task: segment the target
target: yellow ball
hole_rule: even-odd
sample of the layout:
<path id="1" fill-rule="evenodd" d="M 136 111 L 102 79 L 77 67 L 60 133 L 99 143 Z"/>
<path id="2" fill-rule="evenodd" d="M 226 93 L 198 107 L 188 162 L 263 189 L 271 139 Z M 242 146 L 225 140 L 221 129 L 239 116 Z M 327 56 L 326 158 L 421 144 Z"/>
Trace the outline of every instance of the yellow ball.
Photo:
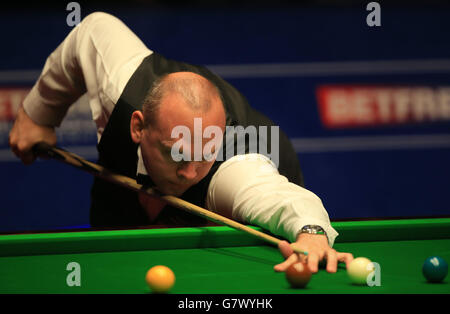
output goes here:
<path id="1" fill-rule="evenodd" d="M 145 279 L 152 292 L 157 293 L 168 293 L 173 286 L 175 282 L 175 276 L 172 270 L 164 265 L 158 265 L 151 268 L 147 271 Z"/>
<path id="2" fill-rule="evenodd" d="M 352 261 L 347 268 L 347 273 L 352 283 L 360 285 L 366 285 L 367 283 L 368 277 L 374 270 L 374 266 L 372 262 L 368 259 L 364 257 L 359 257 L 352 260 Z"/>

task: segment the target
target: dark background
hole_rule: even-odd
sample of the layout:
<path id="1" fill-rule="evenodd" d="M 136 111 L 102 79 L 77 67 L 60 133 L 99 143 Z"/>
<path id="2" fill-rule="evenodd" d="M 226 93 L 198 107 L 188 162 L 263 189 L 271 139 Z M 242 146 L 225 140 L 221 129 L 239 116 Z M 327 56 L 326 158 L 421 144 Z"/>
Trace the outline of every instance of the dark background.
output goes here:
<path id="1" fill-rule="evenodd" d="M 369 27 L 366 23 L 368 1 L 306 1 L 297 3 L 280 1 L 213 1 L 142 1 L 113 2 L 92 1 L 80 1 L 82 18 L 94 11 L 104 11 L 119 17 L 140 37 L 149 48 L 173 59 L 208 66 L 240 90 L 254 107 L 267 114 L 294 140 L 304 174 L 306 187 L 321 198 L 332 220 L 348 218 L 439 216 L 450 215 L 450 207 L 447 200 L 450 189 L 450 120 L 385 126 L 329 129 L 321 123 L 315 91 L 317 87 L 327 84 L 411 85 L 433 87 L 450 85 L 450 68 L 444 68 L 394 72 L 387 69 L 376 73 L 364 68 L 356 73 L 351 71 L 335 73 L 325 65 L 333 61 L 345 66 L 346 62 L 388 60 L 401 63 L 408 60 L 416 62 L 450 60 L 450 8 L 445 1 L 377 1 L 381 6 L 381 27 Z M 84 173 L 53 161 L 40 161 L 30 166 L 24 166 L 9 153 L 6 128 L 13 122 L 4 120 L 0 141 L 0 232 L 88 226 L 89 194 L 92 178 Z M 68 1 L 31 3 L 22 2 L 3 4 L 0 10 L 0 88 L 31 87 L 49 55 L 72 29 L 66 23 Z M 71 150 L 90 151 L 85 157 L 95 161 L 95 133 L 62 137 L 59 145 Z M 320 143 L 324 140 L 339 144 L 343 138 L 360 139 L 355 147 L 336 149 L 326 144 L 313 149 L 300 143 Z M 272 64 L 296 65 L 296 71 L 256 75 L 254 70 Z M 415 136 L 444 139 L 435 144 L 407 142 Z M 381 137 L 387 142 L 375 149 L 365 145 L 365 140 Z M 407 143 L 397 148 L 389 142 L 399 135 Z M 314 72 L 302 72 L 302 66 L 314 65 Z M 239 65 L 240 72 L 226 72 L 234 65 Z M 243 65 L 251 65 L 250 70 L 243 70 Z M 85 122 L 90 117 L 80 115 Z"/>

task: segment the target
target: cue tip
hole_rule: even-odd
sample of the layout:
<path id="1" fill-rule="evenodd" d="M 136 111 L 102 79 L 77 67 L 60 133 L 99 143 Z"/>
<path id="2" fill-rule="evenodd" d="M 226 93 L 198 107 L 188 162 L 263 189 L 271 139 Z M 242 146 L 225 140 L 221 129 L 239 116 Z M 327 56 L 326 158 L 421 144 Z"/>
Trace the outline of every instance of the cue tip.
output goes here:
<path id="1" fill-rule="evenodd" d="M 291 246 L 291 247 L 295 253 L 300 254 L 302 254 L 306 256 L 308 255 L 308 252 L 305 251 L 300 249 L 297 245 L 296 243 L 292 243 Z"/>

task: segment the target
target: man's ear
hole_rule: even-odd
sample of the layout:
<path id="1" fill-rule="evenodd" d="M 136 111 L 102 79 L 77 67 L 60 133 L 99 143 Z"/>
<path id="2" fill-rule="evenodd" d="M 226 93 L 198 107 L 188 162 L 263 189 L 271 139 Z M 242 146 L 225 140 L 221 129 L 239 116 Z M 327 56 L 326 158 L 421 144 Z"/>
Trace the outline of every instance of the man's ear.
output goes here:
<path id="1" fill-rule="evenodd" d="M 142 133 L 144 129 L 144 117 L 142 112 L 140 111 L 134 111 L 132 114 L 130 124 L 130 131 L 131 137 L 134 143 L 138 144 L 141 142 L 142 134 Z"/>

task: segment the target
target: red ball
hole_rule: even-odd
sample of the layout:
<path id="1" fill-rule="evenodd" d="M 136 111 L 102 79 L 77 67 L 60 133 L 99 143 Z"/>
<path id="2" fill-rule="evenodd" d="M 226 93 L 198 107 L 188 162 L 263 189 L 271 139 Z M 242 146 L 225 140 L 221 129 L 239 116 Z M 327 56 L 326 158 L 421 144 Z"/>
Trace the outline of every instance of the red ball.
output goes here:
<path id="1" fill-rule="evenodd" d="M 286 278 L 290 285 L 294 288 L 303 288 L 307 285 L 311 278 L 312 274 L 306 263 L 303 263 L 300 262 L 293 264 L 286 270 L 285 275 L 286 273 Z"/>

